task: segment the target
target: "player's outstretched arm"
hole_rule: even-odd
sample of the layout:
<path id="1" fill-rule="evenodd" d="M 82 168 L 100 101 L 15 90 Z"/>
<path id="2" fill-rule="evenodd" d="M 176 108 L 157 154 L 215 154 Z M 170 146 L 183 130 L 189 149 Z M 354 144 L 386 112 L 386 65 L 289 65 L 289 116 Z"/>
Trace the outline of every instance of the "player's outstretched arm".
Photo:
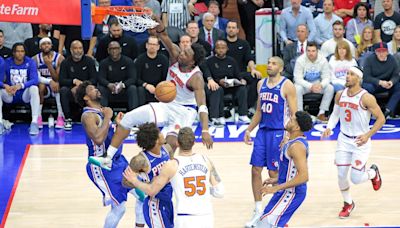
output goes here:
<path id="1" fill-rule="evenodd" d="M 210 194 L 216 198 L 223 198 L 225 192 L 223 183 L 217 171 L 213 162 L 207 157 L 208 162 L 208 167 L 210 170 L 210 182 L 211 186 L 210 190 Z"/>
<path id="2" fill-rule="evenodd" d="M 104 119 L 101 125 L 102 126 L 98 126 L 96 114 L 92 113 L 84 113 L 81 118 L 81 121 L 86 132 L 93 142 L 97 145 L 102 145 L 106 138 L 108 133 L 109 128 L 109 124 L 111 120 L 112 114 L 113 113 L 111 109 L 107 107 L 105 107 L 104 109 L 103 107 Z"/>
<path id="3" fill-rule="evenodd" d="M 341 98 L 342 91 L 340 91 L 336 93 L 335 98 L 335 102 L 333 111 L 330 116 L 328 122 L 326 130 L 322 133 L 321 138 L 321 139 L 329 137 L 331 134 L 332 129 L 334 129 L 339 121 L 339 110 L 340 112 L 339 102 L 340 96 Z"/>
<path id="4" fill-rule="evenodd" d="M 138 188 L 150 196 L 154 196 L 158 194 L 162 188 L 166 185 L 175 174 L 177 170 L 178 166 L 177 161 L 175 160 L 169 160 L 163 167 L 160 173 L 160 175 L 156 176 L 150 184 L 142 182 L 137 178 L 137 174 L 129 167 L 124 171 L 123 175 L 126 179 L 128 181 L 133 184 L 136 188 Z"/>
<path id="5" fill-rule="evenodd" d="M 179 55 L 179 52 L 180 50 L 178 46 L 171 41 L 173 40 L 170 39 L 166 30 L 166 28 L 159 18 L 157 17 L 153 19 L 160 24 L 155 28 L 158 36 L 164 45 L 168 52 L 170 56 L 170 62 L 174 63 L 176 62 Z"/>
<path id="6" fill-rule="evenodd" d="M 284 90 L 286 99 L 288 103 L 290 114 L 290 116 L 294 115 L 297 111 L 298 110 L 297 103 L 297 99 L 296 90 L 294 84 L 289 80 L 287 80 L 284 85 Z"/>
<path id="7" fill-rule="evenodd" d="M 293 144 L 292 144 L 288 150 L 288 155 L 292 158 L 294 163 L 297 170 L 297 173 L 295 177 L 289 181 L 278 185 L 272 186 L 266 186 L 261 189 L 262 194 L 272 194 L 278 191 L 297 186 L 308 181 L 308 169 L 306 155 L 306 149 L 304 145 L 304 144 L 297 142 Z"/>
<path id="8" fill-rule="evenodd" d="M 200 73 L 195 73 L 190 80 L 189 82 L 190 89 L 191 87 L 194 92 L 194 93 L 196 101 L 198 107 L 198 111 L 202 128 L 202 140 L 204 145 L 206 145 L 207 149 L 211 149 L 213 144 L 213 141 L 208 131 L 208 109 L 206 105 L 206 97 L 204 89 L 204 82 L 202 74 L 199 72 Z"/>
<path id="9" fill-rule="evenodd" d="M 251 145 L 251 139 L 250 135 L 252 130 L 260 123 L 262 114 L 261 111 L 260 100 L 258 97 L 256 111 L 252 118 L 250 123 L 248 127 L 245 132 L 244 141 L 246 144 Z M 263 84 L 265 79 L 263 79 L 258 82 L 257 86 L 258 96 L 259 94 L 260 88 L 262 84 Z"/>

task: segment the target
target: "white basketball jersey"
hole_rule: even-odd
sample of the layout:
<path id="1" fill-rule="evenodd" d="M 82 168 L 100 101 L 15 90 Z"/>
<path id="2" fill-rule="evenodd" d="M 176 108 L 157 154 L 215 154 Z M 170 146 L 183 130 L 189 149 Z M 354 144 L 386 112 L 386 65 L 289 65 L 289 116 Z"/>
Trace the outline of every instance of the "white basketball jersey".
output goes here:
<path id="1" fill-rule="evenodd" d="M 175 158 L 178 162 L 178 169 L 175 175 L 170 182 L 172 185 L 176 200 L 176 204 L 175 209 L 178 214 L 201 215 L 212 214 L 212 206 L 210 194 L 210 171 L 207 165 L 206 158 L 200 154 L 194 154 L 191 156 L 176 156 Z"/>
<path id="2" fill-rule="evenodd" d="M 182 72 L 180 71 L 178 62 L 175 63 L 169 67 L 167 76 L 166 80 L 169 80 L 173 82 L 176 86 L 177 93 L 176 96 L 175 100 L 173 102 L 183 105 L 196 105 L 196 102 L 194 92 L 187 87 L 187 83 L 194 74 L 201 71 L 197 65 L 191 72 Z"/>
<path id="3" fill-rule="evenodd" d="M 342 93 L 339 100 L 340 112 L 339 117 L 340 115 L 340 131 L 349 136 L 358 136 L 364 134 L 369 131 L 369 126 L 371 114 L 368 110 L 363 107 L 361 101 L 362 96 L 368 92 L 363 89 L 360 92 L 353 96 L 349 96 L 347 92 L 349 91 L 347 87 Z"/>

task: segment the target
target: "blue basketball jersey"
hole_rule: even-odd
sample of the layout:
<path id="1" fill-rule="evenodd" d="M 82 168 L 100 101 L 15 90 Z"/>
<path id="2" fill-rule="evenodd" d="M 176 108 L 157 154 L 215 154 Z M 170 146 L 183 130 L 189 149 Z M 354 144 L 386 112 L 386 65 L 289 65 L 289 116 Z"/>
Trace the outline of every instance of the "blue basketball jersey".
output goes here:
<path id="1" fill-rule="evenodd" d="M 297 169 L 292 159 L 287 155 L 287 151 L 292 144 L 296 142 L 299 142 L 303 144 L 306 148 L 306 157 L 308 157 L 309 152 L 309 148 L 308 143 L 305 137 L 299 137 L 294 139 L 287 142 L 283 147 L 280 156 L 279 170 L 278 179 L 278 184 L 281 184 L 289 181 L 294 178 L 297 173 Z M 294 188 L 294 192 L 297 193 L 305 193 L 307 189 L 307 187 L 306 182 L 295 187 Z"/>
<path id="2" fill-rule="evenodd" d="M 162 167 L 170 158 L 168 151 L 163 147 L 161 147 L 161 151 L 160 155 L 158 155 L 154 154 L 149 151 L 143 151 L 142 153 L 146 158 L 151 168 L 149 172 L 145 178 L 142 180 L 145 182 L 150 183 L 154 177 L 159 175 Z M 154 197 L 163 200 L 171 200 L 172 196 L 172 187 L 170 183 L 169 183 Z"/>
<path id="3" fill-rule="evenodd" d="M 111 143 L 111 141 L 114 131 L 114 130 L 110 123 L 110 125 L 107 137 L 103 143 L 102 145 L 96 145 L 92 140 L 87 134 L 85 131 L 86 138 L 86 142 L 88 149 L 88 157 L 91 156 L 101 156 L 105 153 L 106 153 L 107 149 Z M 104 119 L 103 113 L 98 109 L 88 107 L 84 107 L 86 108 L 83 108 L 83 115 L 86 113 L 94 113 L 98 115 L 100 120 L 100 125 Z M 121 145 L 116 153 L 113 158 L 113 160 L 121 156 L 122 150 L 122 145 Z"/>
<path id="4" fill-rule="evenodd" d="M 11 86 L 18 84 L 23 84 L 25 89 L 33 85 L 37 85 L 38 83 L 38 74 L 37 67 L 35 62 L 34 60 L 26 56 L 25 55 L 23 63 L 19 65 L 15 63 L 13 58 L 12 57 L 8 58 L 5 62 L 5 83 Z"/>
<path id="5" fill-rule="evenodd" d="M 37 64 L 38 70 L 41 76 L 47 78 L 51 78 L 50 70 L 48 68 L 43 59 L 43 52 L 40 52 L 37 56 Z M 54 69 L 56 69 L 58 60 L 60 55 L 56 52 L 54 52 L 52 61 L 52 65 Z"/>
<path id="6" fill-rule="evenodd" d="M 283 86 L 287 79 L 283 77 L 280 83 L 275 86 L 276 87 L 270 88 L 268 86 L 268 78 L 264 79 L 264 81 L 261 86 L 259 94 L 260 104 L 262 114 L 260 123 L 259 128 L 275 129 L 276 130 L 280 129 L 284 129 L 286 121 L 288 118 L 288 106 L 285 98 L 281 94 L 281 90 Z"/>

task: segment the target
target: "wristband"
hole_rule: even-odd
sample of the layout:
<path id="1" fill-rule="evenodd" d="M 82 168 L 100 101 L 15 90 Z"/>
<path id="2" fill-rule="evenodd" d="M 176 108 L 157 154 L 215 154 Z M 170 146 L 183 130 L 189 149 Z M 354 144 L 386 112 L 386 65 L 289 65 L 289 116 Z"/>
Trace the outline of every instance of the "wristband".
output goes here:
<path id="1" fill-rule="evenodd" d="M 202 130 L 202 133 L 209 133 L 209 132 L 208 128 L 207 130 Z"/>

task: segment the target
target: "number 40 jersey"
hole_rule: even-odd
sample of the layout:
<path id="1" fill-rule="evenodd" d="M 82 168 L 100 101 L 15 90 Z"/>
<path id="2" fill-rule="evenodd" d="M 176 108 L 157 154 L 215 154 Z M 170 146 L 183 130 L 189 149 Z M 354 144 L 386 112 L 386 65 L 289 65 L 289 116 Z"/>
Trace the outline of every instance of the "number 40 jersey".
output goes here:
<path id="1" fill-rule="evenodd" d="M 210 192 L 210 171 L 207 165 L 207 158 L 200 154 L 194 154 L 190 156 L 176 156 L 175 158 L 178 163 L 178 168 L 176 174 L 171 180 L 172 187 L 176 198 L 176 203 L 175 210 L 178 215 L 208 215 L 213 213 Z"/>
<path id="2" fill-rule="evenodd" d="M 264 128 L 274 130 L 283 130 L 287 121 L 289 120 L 289 111 L 288 105 L 286 99 L 282 95 L 282 89 L 285 83 L 288 79 L 282 76 L 282 79 L 275 87 L 271 88 L 268 87 L 268 78 L 265 78 L 261 86 L 259 93 L 259 97 L 262 115 L 261 120 L 259 124 L 259 128 Z"/>

